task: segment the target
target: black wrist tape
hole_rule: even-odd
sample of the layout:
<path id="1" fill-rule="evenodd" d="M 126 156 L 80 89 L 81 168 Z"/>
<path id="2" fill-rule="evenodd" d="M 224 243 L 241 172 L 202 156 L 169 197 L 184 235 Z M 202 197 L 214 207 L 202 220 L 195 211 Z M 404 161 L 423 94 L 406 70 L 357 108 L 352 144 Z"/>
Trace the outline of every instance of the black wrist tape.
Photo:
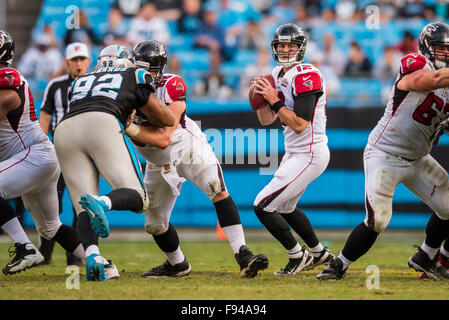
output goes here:
<path id="1" fill-rule="evenodd" d="M 278 101 L 272 105 L 271 104 L 271 109 L 275 111 L 277 113 L 284 105 L 284 103 L 280 100 Z"/>

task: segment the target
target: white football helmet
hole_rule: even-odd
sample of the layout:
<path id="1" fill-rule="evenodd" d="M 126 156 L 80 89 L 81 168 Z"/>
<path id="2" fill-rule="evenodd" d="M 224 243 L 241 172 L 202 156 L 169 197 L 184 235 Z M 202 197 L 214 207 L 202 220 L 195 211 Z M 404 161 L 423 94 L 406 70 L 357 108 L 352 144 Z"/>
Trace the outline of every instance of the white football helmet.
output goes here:
<path id="1" fill-rule="evenodd" d="M 101 68 L 110 67 L 114 67 L 125 68 L 134 67 L 134 58 L 131 51 L 127 47 L 119 45 L 109 45 L 102 50 L 98 58 L 97 65 L 97 69 Z"/>

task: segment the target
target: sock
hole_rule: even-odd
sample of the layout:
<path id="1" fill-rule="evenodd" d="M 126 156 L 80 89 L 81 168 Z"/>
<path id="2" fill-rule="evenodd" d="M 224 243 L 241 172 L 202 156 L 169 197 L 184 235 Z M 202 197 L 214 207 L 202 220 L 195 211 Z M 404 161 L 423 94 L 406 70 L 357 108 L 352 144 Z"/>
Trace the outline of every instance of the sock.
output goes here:
<path id="1" fill-rule="evenodd" d="M 260 221 L 275 238 L 288 250 L 292 249 L 298 244 L 296 240 L 291 232 L 287 223 L 285 219 L 276 211 L 272 212 L 268 212 L 258 207 L 253 207 L 256 215 Z"/>
<path id="2" fill-rule="evenodd" d="M 350 234 L 348 238 L 342 251 L 342 255 L 347 258 L 348 261 L 354 262 L 366 253 L 373 245 L 377 239 L 378 233 L 370 229 L 362 222 L 362 223 L 355 227 Z"/>
<path id="3" fill-rule="evenodd" d="M 100 199 L 98 200 L 102 200 L 107 206 L 109 211 L 110 209 L 111 211 L 112 204 L 111 199 L 107 196 L 102 196 L 98 197 Z"/>
<path id="4" fill-rule="evenodd" d="M 87 257 L 93 254 L 100 254 L 99 248 L 98 245 L 90 245 L 89 247 L 85 249 L 85 253 L 86 257 Z"/>
<path id="5" fill-rule="evenodd" d="M 439 250 L 439 246 L 438 248 L 433 248 L 429 246 L 426 244 L 426 240 L 424 240 L 421 246 L 421 249 L 425 252 L 426 252 L 430 259 L 433 260 L 436 256 Z"/>
<path id="6" fill-rule="evenodd" d="M 160 235 L 153 235 L 153 237 L 155 241 L 158 246 L 164 253 L 168 253 L 173 252 L 179 247 L 179 238 L 177 232 L 175 228 L 172 224 L 169 224 L 169 227 L 166 232 Z"/>
<path id="7" fill-rule="evenodd" d="M 120 188 L 110 192 L 110 193 L 106 195 L 110 200 L 110 210 L 120 210 L 141 211 L 144 204 L 141 196 L 136 190 L 127 188 Z"/>
<path id="8" fill-rule="evenodd" d="M 178 247 L 175 251 L 171 252 L 164 252 L 165 255 L 170 264 L 173 266 L 177 264 L 182 263 L 185 259 L 185 257 L 181 250 L 179 246 Z"/>
<path id="9" fill-rule="evenodd" d="M 71 254 L 72 254 L 77 257 L 82 259 L 86 259 L 86 254 L 83 245 L 80 243 Z"/>
<path id="10" fill-rule="evenodd" d="M 351 263 L 352 265 L 353 261 L 348 260 L 342 253 L 341 251 L 338 257 L 343 263 L 343 270 L 346 270 L 350 265 Z"/>
<path id="11" fill-rule="evenodd" d="M 52 240 L 48 240 L 44 238 L 41 235 L 40 239 L 40 243 L 39 250 L 44 257 L 46 261 L 50 261 L 52 256 L 53 251 L 55 242 Z"/>
<path id="12" fill-rule="evenodd" d="M 15 244 L 16 243 L 22 244 L 27 243 L 31 243 L 31 242 L 24 231 L 17 217 L 14 217 L 14 218 L 10 220 L 2 225 L 1 226 L 2 230 L 8 233 L 8 234 Z"/>
<path id="13" fill-rule="evenodd" d="M 309 250 L 313 253 L 321 253 L 324 249 L 323 245 L 320 243 L 318 243 L 318 245 L 312 248 L 309 247 Z"/>
<path id="14" fill-rule="evenodd" d="M 309 220 L 303 212 L 297 207 L 293 212 L 285 214 L 280 214 L 287 222 L 294 231 L 302 238 L 309 248 L 315 247 L 320 243 L 313 229 Z"/>
<path id="15" fill-rule="evenodd" d="M 234 202 L 230 195 L 228 197 L 213 204 L 215 205 L 217 216 L 220 226 L 225 234 L 234 253 L 238 253 L 241 246 L 246 244 L 242 225 L 237 207 Z"/>
<path id="16" fill-rule="evenodd" d="M 76 248 L 80 245 L 80 238 L 79 240 L 78 234 L 74 228 L 69 226 L 63 225 L 61 225 L 55 235 L 55 236 L 51 239 L 59 243 L 66 251 L 70 252 L 74 252 Z"/>
<path id="17" fill-rule="evenodd" d="M 295 247 L 289 250 L 287 250 L 288 257 L 291 259 L 295 259 L 303 257 L 302 256 L 301 251 L 302 247 L 297 243 Z"/>
<path id="18" fill-rule="evenodd" d="M 235 225 L 224 227 L 222 227 L 222 229 L 225 234 L 232 249 L 234 253 L 234 254 L 239 253 L 239 250 L 241 246 L 246 245 L 243 229 L 242 225 L 240 223 L 239 225 Z"/>
<path id="19" fill-rule="evenodd" d="M 441 250 L 441 254 L 448 259 L 449 259 L 449 238 L 446 238 L 445 242 L 444 242 L 442 247 Z"/>
<path id="20" fill-rule="evenodd" d="M 430 218 L 426 227 L 426 234 L 425 243 L 428 247 L 433 248 L 440 248 L 444 240 L 448 237 L 449 233 L 449 220 L 441 220 L 434 212 Z"/>
<path id="21" fill-rule="evenodd" d="M 86 251 L 88 247 L 92 245 L 98 246 L 98 236 L 92 228 L 89 215 L 85 210 L 78 215 L 77 225 L 76 228 L 77 234 L 78 232 L 79 239 L 83 245 L 83 246 Z M 87 251 L 86 254 L 87 256 Z"/>

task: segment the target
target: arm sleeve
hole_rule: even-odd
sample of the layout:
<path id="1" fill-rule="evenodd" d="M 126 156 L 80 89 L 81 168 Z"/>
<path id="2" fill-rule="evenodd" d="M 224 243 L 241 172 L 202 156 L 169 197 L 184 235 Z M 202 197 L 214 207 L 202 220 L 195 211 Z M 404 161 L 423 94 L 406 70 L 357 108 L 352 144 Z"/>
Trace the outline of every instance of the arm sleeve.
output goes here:
<path id="1" fill-rule="evenodd" d="M 316 105 L 318 100 L 323 93 L 322 89 L 312 91 L 299 95 L 294 98 L 294 111 L 297 116 L 307 121 L 311 121 L 313 117 Z"/>

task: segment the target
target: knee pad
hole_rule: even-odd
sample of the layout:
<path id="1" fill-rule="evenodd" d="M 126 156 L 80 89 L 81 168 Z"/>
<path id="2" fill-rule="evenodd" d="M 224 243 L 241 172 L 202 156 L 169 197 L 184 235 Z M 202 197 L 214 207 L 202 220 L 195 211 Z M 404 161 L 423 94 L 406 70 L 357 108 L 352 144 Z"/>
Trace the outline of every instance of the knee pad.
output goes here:
<path id="1" fill-rule="evenodd" d="M 37 226 L 37 229 L 40 235 L 41 236 L 46 239 L 49 240 L 53 239 L 53 238 L 57 233 L 62 224 L 59 220 L 59 223 L 56 223 L 48 224 L 44 226 Z"/>
<path id="2" fill-rule="evenodd" d="M 431 186 L 436 185 L 434 186 L 440 187 L 448 183 L 448 174 L 446 170 L 437 162 L 432 158 L 427 158 L 423 165 L 424 170 L 420 170 L 421 177 L 425 181 Z"/>
<path id="3" fill-rule="evenodd" d="M 369 218 L 367 217 L 365 220 L 365 225 L 366 225 L 372 230 L 378 233 L 381 233 L 385 231 L 391 219 L 392 213 L 392 209 L 391 205 L 386 205 L 378 204 L 372 207 L 373 212 L 371 214 L 374 216 L 373 223 L 368 223 Z"/>
<path id="4" fill-rule="evenodd" d="M 145 224 L 145 228 L 146 232 L 152 235 L 159 235 L 163 234 L 167 231 L 169 226 L 164 224 L 165 223 L 159 223 L 151 224 L 146 222 Z"/>

